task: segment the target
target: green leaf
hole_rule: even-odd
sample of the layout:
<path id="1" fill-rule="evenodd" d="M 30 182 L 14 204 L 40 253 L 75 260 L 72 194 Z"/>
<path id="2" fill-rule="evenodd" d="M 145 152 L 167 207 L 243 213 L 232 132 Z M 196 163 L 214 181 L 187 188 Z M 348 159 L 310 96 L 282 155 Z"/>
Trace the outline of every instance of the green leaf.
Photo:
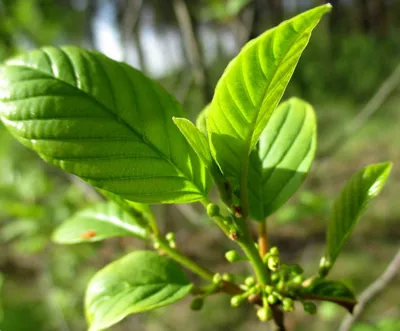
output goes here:
<path id="1" fill-rule="evenodd" d="M 225 176 L 229 178 L 234 186 L 240 185 L 243 191 L 243 185 L 247 185 L 248 173 L 248 157 L 255 147 L 263 131 L 282 96 L 299 59 L 309 40 L 312 31 L 323 15 L 331 10 L 331 6 L 327 4 L 315 8 L 293 18 L 266 32 L 246 45 L 235 59 L 231 61 L 217 85 L 215 93 L 208 116 L 207 122 L 211 151 Z"/>
<path id="2" fill-rule="evenodd" d="M 207 106 L 203 108 L 203 109 L 199 114 L 196 120 L 196 126 L 207 138 L 208 133 L 207 126 L 207 122 L 208 112 L 210 108 L 210 104 L 207 105 Z"/>
<path id="3" fill-rule="evenodd" d="M 84 242 L 91 242 L 100 241 L 109 238 L 119 236 L 134 236 L 143 239 L 148 239 L 147 225 L 143 223 L 142 219 L 132 216 L 118 205 L 113 202 L 101 203 L 81 211 L 80 211 L 67 220 L 60 226 L 55 231 L 52 238 L 54 242 L 61 244 L 72 244 Z"/>
<path id="4" fill-rule="evenodd" d="M 85 301 L 85 307 L 87 319 L 90 325 L 89 331 L 96 331 L 105 329 L 117 323 L 130 314 L 147 311 L 176 302 L 186 296 L 190 291 L 192 287 L 187 277 L 178 264 L 166 257 L 154 252 L 144 251 L 136 251 L 110 264 L 96 274 L 90 282 L 87 289 Z"/>
<path id="5" fill-rule="evenodd" d="M 342 248 L 344 247 L 361 215 L 370 201 L 378 195 L 383 187 L 390 173 L 392 166 L 390 162 L 369 165 L 351 177 L 334 203 L 328 225 L 327 234 L 327 246 L 326 253 L 322 261 L 320 268 L 325 269 L 321 272 L 324 274 L 332 267 Z"/>
<path id="6" fill-rule="evenodd" d="M 173 120 L 176 125 L 184 136 L 190 145 L 202 161 L 207 168 L 211 168 L 213 160 L 212 159 L 208 143 L 206 138 L 202 132 L 191 122 L 187 119 L 183 118 L 178 118 L 174 117 Z"/>
<path id="7" fill-rule="evenodd" d="M 49 47 L 33 51 L 7 62 L 0 69 L 0 116 L 5 125 L 23 144 L 37 152 L 46 161 L 78 176 L 95 186 L 122 196 L 129 200 L 147 203 L 184 203 L 198 201 L 206 196 L 210 188 L 206 169 L 172 121 L 173 116 L 186 117 L 177 101 L 159 85 L 138 71 L 125 64 L 114 61 L 99 53 L 72 47 L 55 48 Z"/>
<path id="8" fill-rule="evenodd" d="M 260 137 L 259 145 L 250 156 L 249 177 L 249 194 L 250 216 L 256 220 L 262 221 L 282 206 L 297 190 L 303 182 L 311 166 L 316 151 L 316 120 L 314 111 L 311 105 L 297 98 L 292 98 L 278 106 Z"/>
<path id="9" fill-rule="evenodd" d="M 357 302 L 353 293 L 346 285 L 337 281 L 321 280 L 315 282 L 312 286 L 304 289 L 301 295 L 303 298 L 334 302 L 342 306 L 348 310 L 351 314 Z"/>

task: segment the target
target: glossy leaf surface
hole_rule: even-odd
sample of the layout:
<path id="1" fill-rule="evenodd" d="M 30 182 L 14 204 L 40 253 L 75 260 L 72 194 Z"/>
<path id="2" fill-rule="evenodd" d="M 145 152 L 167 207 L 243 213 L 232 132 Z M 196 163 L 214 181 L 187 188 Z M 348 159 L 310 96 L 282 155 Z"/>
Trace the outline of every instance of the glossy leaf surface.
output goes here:
<path id="1" fill-rule="evenodd" d="M 148 238 L 147 227 L 140 218 L 135 218 L 114 202 L 101 203 L 81 211 L 77 213 L 67 220 L 60 226 L 56 230 L 53 235 L 53 241 L 62 244 L 71 244 L 83 242 L 92 242 L 104 240 L 104 239 L 119 236 L 134 236 L 143 239 Z"/>
<path id="2" fill-rule="evenodd" d="M 249 177 L 249 194 L 250 214 L 254 219 L 262 221 L 279 208 L 295 193 L 304 180 L 311 166 L 316 151 L 316 120 L 314 111 L 311 105 L 297 98 L 292 98 L 278 106 L 260 137 L 258 148 L 250 156 Z"/>
<path id="3" fill-rule="evenodd" d="M 187 277 L 178 264 L 166 257 L 150 251 L 136 251 L 110 264 L 96 274 L 90 282 L 87 289 L 85 301 L 86 316 L 90 325 L 89 331 L 96 331 L 105 329 L 117 323 L 129 314 L 147 311 L 176 302 L 186 296 L 190 291 L 192 287 Z"/>
<path id="4" fill-rule="evenodd" d="M 369 165 L 351 177 L 334 203 L 328 225 L 327 236 L 327 248 L 325 258 L 325 263 L 329 269 L 333 265 L 341 250 L 349 238 L 362 213 L 365 209 L 370 201 L 378 195 L 383 187 L 391 171 L 392 164 L 390 162 L 377 164 Z"/>
<path id="5" fill-rule="evenodd" d="M 207 171 L 172 121 L 173 116 L 186 117 L 179 103 L 159 85 L 138 71 L 125 64 L 114 61 L 101 54 L 72 47 L 55 48 L 49 47 L 33 51 L 7 62 L 0 69 L 0 116 L 7 128 L 25 145 L 35 150 L 46 161 L 78 176 L 95 186 L 122 196 L 133 201 L 149 203 L 186 203 L 202 199 L 208 192 Z"/>
<path id="6" fill-rule="evenodd" d="M 323 15 L 331 9 L 331 5 L 327 4 L 315 8 L 293 18 L 266 32 L 246 45 L 235 59 L 231 61 L 218 83 L 208 116 L 207 122 L 211 152 L 225 175 L 232 181 L 233 185 L 246 182 L 243 178 L 248 178 L 248 169 L 247 164 L 249 155 L 256 145 L 264 129 L 281 98 L 290 79 L 299 59 L 309 40 L 312 31 L 318 23 Z"/>

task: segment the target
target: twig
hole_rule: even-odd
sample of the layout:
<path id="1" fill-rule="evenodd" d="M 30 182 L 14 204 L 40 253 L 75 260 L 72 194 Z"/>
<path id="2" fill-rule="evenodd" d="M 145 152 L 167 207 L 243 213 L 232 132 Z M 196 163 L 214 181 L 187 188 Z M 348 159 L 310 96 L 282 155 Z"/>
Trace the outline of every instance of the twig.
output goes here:
<path id="1" fill-rule="evenodd" d="M 258 237 L 259 252 L 262 259 L 266 254 L 268 250 L 268 245 L 267 230 L 267 226 L 265 221 L 261 222 L 263 223 L 259 223 L 259 239 Z"/>
<path id="2" fill-rule="evenodd" d="M 199 41 L 198 41 L 190 14 L 186 4 L 183 0 L 173 0 L 173 6 L 178 23 L 184 43 L 185 50 L 194 74 L 195 81 L 198 84 L 202 91 L 205 103 L 211 102 L 212 95 L 212 91 L 209 84 L 201 51 Z"/>
<path id="3" fill-rule="evenodd" d="M 342 322 L 339 331 L 349 331 L 353 325 L 360 317 L 369 303 L 375 298 L 382 293 L 385 289 L 395 277 L 398 273 L 400 269 L 400 250 L 399 250 L 384 272 L 360 295 L 358 303 L 354 310 L 353 315 L 346 316 Z"/>
<path id="4" fill-rule="evenodd" d="M 353 120 L 349 124 L 341 134 L 334 139 L 332 143 L 320 153 L 319 158 L 326 158 L 335 154 L 352 136 L 353 138 L 355 132 L 365 125 L 369 118 L 378 111 L 390 95 L 398 86 L 400 82 L 400 64 L 398 64 L 396 68 L 392 74 L 386 79 L 373 96 Z"/>
<path id="5" fill-rule="evenodd" d="M 282 310 L 276 305 L 272 305 L 271 307 L 274 321 L 275 323 L 275 330 L 278 331 L 286 331 L 286 329 L 284 323 L 284 314 Z"/>

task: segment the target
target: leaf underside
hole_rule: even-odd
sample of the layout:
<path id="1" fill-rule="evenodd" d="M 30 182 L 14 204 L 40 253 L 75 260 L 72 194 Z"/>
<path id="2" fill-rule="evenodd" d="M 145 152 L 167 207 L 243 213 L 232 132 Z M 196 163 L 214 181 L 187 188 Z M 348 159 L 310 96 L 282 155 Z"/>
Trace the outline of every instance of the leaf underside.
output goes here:
<path id="1" fill-rule="evenodd" d="M 314 110 L 308 103 L 296 98 L 292 98 L 278 106 L 260 137 L 259 145 L 250 156 L 249 175 L 249 195 L 250 215 L 254 220 L 263 221 L 286 202 L 297 190 L 304 180 L 311 166 L 316 151 L 316 120 Z"/>
<path id="2" fill-rule="evenodd" d="M 89 331 L 96 331 L 105 329 L 117 323 L 130 314 L 147 311 L 176 302 L 184 297 L 190 292 L 192 285 L 178 264 L 166 257 L 150 251 L 136 251 L 110 264 L 96 274 L 90 282 L 87 289 L 85 301 L 86 316 L 90 326 Z"/>
<path id="3" fill-rule="evenodd" d="M 138 71 L 123 63 L 116 62 L 97 52 L 83 50 L 75 47 L 48 47 L 33 51 L 7 62 L 0 69 L 0 115 L 4 125 L 25 145 L 33 149 L 46 161 L 78 176 L 95 186 L 119 195 L 133 201 L 149 203 L 167 203 L 190 202 L 200 200 L 207 194 L 210 185 L 209 174 L 172 121 L 173 116 L 186 117 L 179 103 L 159 85 Z"/>

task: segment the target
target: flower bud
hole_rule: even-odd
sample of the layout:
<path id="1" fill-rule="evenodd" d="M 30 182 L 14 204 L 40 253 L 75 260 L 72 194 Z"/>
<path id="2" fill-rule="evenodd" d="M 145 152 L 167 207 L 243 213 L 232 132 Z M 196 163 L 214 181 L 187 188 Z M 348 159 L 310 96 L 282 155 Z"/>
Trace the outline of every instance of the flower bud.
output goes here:
<path id="1" fill-rule="evenodd" d="M 316 305 L 314 303 L 310 302 L 302 302 L 304 310 L 307 314 L 311 314 L 311 315 L 316 313 L 317 309 Z"/>
<path id="2" fill-rule="evenodd" d="M 220 211 L 220 210 L 219 206 L 213 203 L 209 203 L 207 206 L 207 213 L 210 217 L 214 217 L 218 215 L 219 215 Z"/>
<path id="3" fill-rule="evenodd" d="M 255 285 L 255 279 L 252 277 L 250 276 L 246 278 L 244 282 L 247 287 L 251 287 Z"/>
<path id="4" fill-rule="evenodd" d="M 289 312 L 293 311 L 294 309 L 294 303 L 292 299 L 290 298 L 284 298 L 282 301 L 282 307 L 284 311 Z"/>
<path id="5" fill-rule="evenodd" d="M 191 302 L 190 307 L 191 310 L 197 311 L 202 309 L 204 302 L 204 298 L 199 297 L 197 298 L 196 298 Z"/>
<path id="6" fill-rule="evenodd" d="M 239 307 L 239 306 L 244 300 L 244 298 L 240 295 L 236 295 L 232 297 L 230 302 L 232 307 Z"/>
<path id="7" fill-rule="evenodd" d="M 277 247 L 273 246 L 275 247 L 272 247 L 269 251 L 270 254 L 273 255 L 279 255 L 279 251 Z"/>
<path id="8" fill-rule="evenodd" d="M 242 260 L 242 256 L 236 251 L 235 250 L 231 250 L 225 253 L 225 257 L 228 262 L 233 263 Z"/>
<path id="9" fill-rule="evenodd" d="M 264 306 L 257 310 L 257 315 L 260 321 L 265 322 L 271 319 L 272 317 L 272 313 L 271 309 L 267 306 Z"/>
<path id="10" fill-rule="evenodd" d="M 212 282 L 213 282 L 213 284 L 217 285 L 221 283 L 222 281 L 222 277 L 220 273 L 215 273 L 217 274 L 214 274 Z"/>
<path id="11" fill-rule="evenodd" d="M 323 257 L 322 257 L 320 261 L 319 268 L 318 272 L 320 277 L 325 277 L 328 273 L 330 270 L 332 266 L 332 264 L 327 258 Z"/>
<path id="12" fill-rule="evenodd" d="M 224 273 L 222 276 L 223 281 L 229 282 L 233 282 L 234 280 L 234 276 L 232 274 Z"/>
<path id="13" fill-rule="evenodd" d="M 175 241 L 175 233 L 171 232 L 170 232 L 166 234 L 166 240 L 169 241 Z"/>
<path id="14" fill-rule="evenodd" d="M 265 293 L 270 294 L 272 294 L 273 290 L 273 287 L 270 285 L 266 285 L 264 289 Z"/>
<path id="15" fill-rule="evenodd" d="M 275 296 L 277 295 L 271 294 L 269 295 L 268 295 L 267 299 L 268 303 L 272 305 L 275 304 L 276 304 L 276 303 L 278 300 L 279 299 Z"/>

